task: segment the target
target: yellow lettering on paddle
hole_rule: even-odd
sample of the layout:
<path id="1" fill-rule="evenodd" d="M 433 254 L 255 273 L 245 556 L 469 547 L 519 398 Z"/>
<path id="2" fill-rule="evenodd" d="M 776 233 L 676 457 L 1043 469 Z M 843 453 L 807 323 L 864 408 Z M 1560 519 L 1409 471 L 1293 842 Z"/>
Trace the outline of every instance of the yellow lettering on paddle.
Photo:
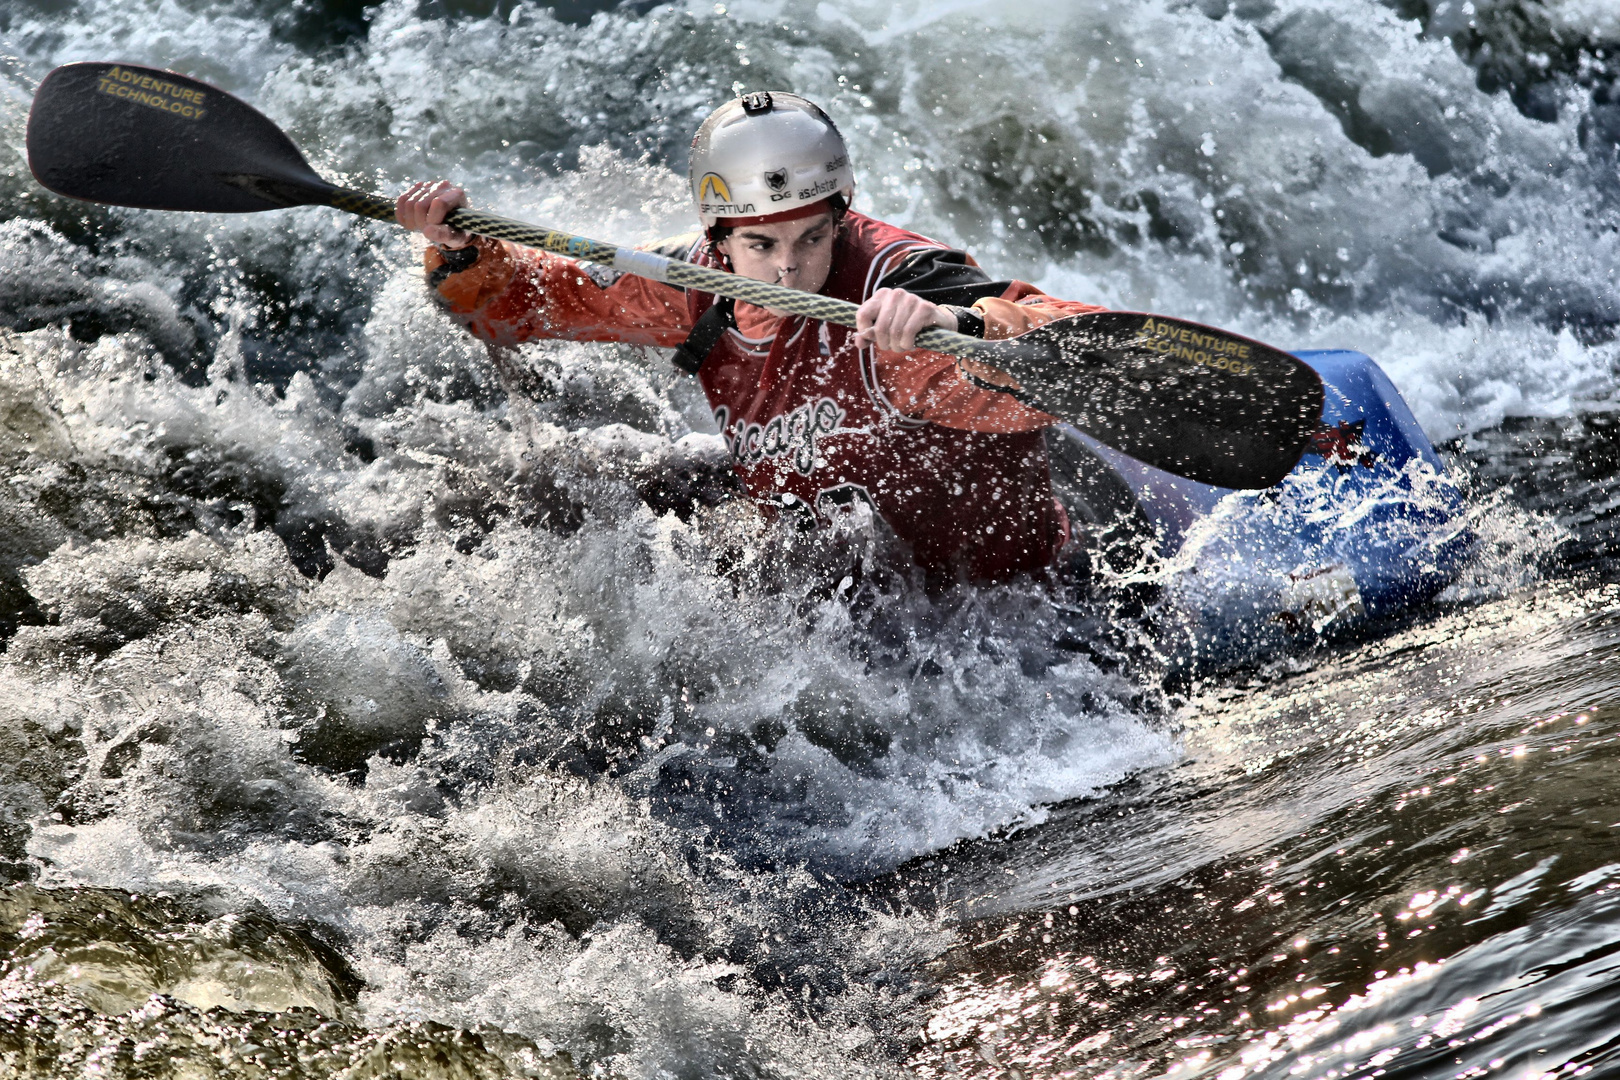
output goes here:
<path id="1" fill-rule="evenodd" d="M 1189 327 L 1171 325 L 1150 317 L 1141 325 L 1135 344 L 1157 354 L 1188 361 L 1198 366 L 1235 375 L 1250 375 L 1256 367 L 1250 360 L 1251 348 L 1249 344 L 1212 334 L 1199 332 Z"/>
<path id="2" fill-rule="evenodd" d="M 105 94 L 196 121 L 205 116 L 204 102 L 206 95 L 194 89 L 114 66 L 98 78 L 98 90 Z"/>

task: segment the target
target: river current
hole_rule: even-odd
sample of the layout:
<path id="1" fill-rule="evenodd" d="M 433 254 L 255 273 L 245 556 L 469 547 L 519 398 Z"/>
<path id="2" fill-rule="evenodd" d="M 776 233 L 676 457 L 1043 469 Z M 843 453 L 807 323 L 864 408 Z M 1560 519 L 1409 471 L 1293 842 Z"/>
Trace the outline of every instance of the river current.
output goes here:
<path id="1" fill-rule="evenodd" d="M 1620 8 L 1605 0 L 1144 0 L 1140 2 L 537 4 L 496 0 L 0 0 L 0 1072 L 25 1077 L 1218 1077 L 1620 1076 L 1620 571 L 1611 554 L 1620 479 Z M 1153 621 L 1121 610 L 1108 638 L 1130 656 L 1059 647 L 1064 613 L 1034 584 L 928 593 L 872 521 L 807 536 L 770 525 L 737 498 L 702 396 L 655 350 L 551 342 L 491 356 L 428 302 L 417 248 L 398 230 L 315 207 L 233 218 L 92 207 L 45 193 L 28 176 L 22 142 L 33 87 L 54 65 L 92 58 L 170 67 L 238 93 L 283 126 L 325 176 L 377 192 L 447 176 L 492 211 L 625 243 L 688 231 L 684 147 L 699 118 L 738 88 L 790 88 L 824 102 L 851 142 L 865 210 L 970 250 L 991 270 L 1068 298 L 1192 318 L 1292 348 L 1359 348 L 1382 363 L 1466 492 L 1476 547 L 1456 585 L 1400 621 L 1194 676 L 1157 665 Z"/>

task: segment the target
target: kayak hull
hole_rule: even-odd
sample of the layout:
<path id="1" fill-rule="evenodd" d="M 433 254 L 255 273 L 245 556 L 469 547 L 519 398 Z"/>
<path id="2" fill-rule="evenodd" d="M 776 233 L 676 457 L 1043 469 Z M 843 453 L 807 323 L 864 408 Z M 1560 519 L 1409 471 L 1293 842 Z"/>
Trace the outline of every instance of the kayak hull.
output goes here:
<path id="1" fill-rule="evenodd" d="M 1279 486 L 1259 491 L 1233 491 L 1178 478 L 1113 450 L 1073 428 L 1060 428 L 1060 437 L 1081 445 L 1110 469 L 1133 497 L 1148 556 L 1125 574 L 1153 579 L 1162 648 L 1176 666 L 1198 669 L 1254 662 L 1283 649 L 1388 619 L 1434 598 L 1456 579 L 1473 542 L 1463 496 L 1392 382 L 1368 355 L 1348 350 L 1313 350 L 1294 353 L 1321 375 L 1326 391 L 1322 422 L 1308 452 Z"/>

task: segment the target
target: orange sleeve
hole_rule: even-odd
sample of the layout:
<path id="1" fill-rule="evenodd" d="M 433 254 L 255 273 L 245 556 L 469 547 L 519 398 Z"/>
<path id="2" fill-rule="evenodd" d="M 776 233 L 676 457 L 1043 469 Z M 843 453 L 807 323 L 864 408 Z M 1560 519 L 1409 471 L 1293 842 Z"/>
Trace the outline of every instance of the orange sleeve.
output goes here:
<path id="1" fill-rule="evenodd" d="M 424 266 L 441 302 L 478 337 L 500 346 L 541 337 L 673 347 L 683 343 L 692 326 L 683 290 L 633 275 L 589 269 L 573 260 L 481 236 L 474 241 L 480 251 L 473 265 L 459 272 L 444 274 L 445 260 L 437 247 L 428 246 Z"/>
<path id="2" fill-rule="evenodd" d="M 1102 306 L 1057 299 L 1046 295 L 1026 282 L 1014 281 L 1000 298 L 982 298 L 972 305 L 985 320 L 985 339 L 996 340 L 1018 336 L 1048 322 L 1074 315 L 1108 310 Z"/>
<path id="3" fill-rule="evenodd" d="M 921 351 L 906 353 L 877 353 L 878 377 L 890 402 L 905 415 L 955 429 L 991 433 L 1012 433 L 1034 430 L 1060 422 L 1058 418 L 1023 404 L 1011 395 L 983 389 L 961 373 L 954 357 L 938 353 Z M 1001 297 L 980 299 L 973 306 L 985 320 L 985 339 L 996 340 L 1017 336 L 1043 324 L 1067 316 L 1105 310 L 1099 306 L 1055 299 L 1040 292 L 1029 284 L 1015 280 Z"/>

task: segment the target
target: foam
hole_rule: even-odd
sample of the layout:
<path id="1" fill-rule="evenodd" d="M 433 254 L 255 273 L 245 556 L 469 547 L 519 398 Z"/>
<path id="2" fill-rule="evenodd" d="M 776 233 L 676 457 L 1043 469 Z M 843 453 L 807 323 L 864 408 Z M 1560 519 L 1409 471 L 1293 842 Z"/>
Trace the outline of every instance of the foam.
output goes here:
<path id="1" fill-rule="evenodd" d="M 497 399 L 481 408 L 420 393 L 378 416 L 356 416 L 376 446 L 369 463 L 350 453 L 310 380 L 295 377 L 284 398 L 245 385 L 227 356 L 204 387 L 180 383 L 127 336 L 84 346 L 49 330 L 18 339 L 15 393 L 55 436 L 39 447 L 62 462 L 142 476 L 160 500 L 176 459 L 253 486 L 274 481 L 284 514 L 337 519 L 388 541 L 387 573 L 377 577 L 338 559 L 320 581 L 299 575 L 273 533 L 245 529 L 72 539 L 23 575 L 55 626 L 26 628 L 12 641 L 0 689 L 30 716 L 49 710 L 83 766 L 67 791 L 24 800 L 36 816 L 56 800 L 71 820 L 35 822 L 28 848 L 42 883 L 217 894 L 330 929 L 381 987 L 367 1003 L 379 1025 L 408 1015 L 501 1026 L 650 1075 L 671 1061 L 729 1062 L 763 1051 L 806 1072 L 856 1051 L 879 1063 L 888 1017 L 903 1014 L 908 992 L 835 990 L 865 965 L 904 971 L 942 941 L 926 920 L 876 916 L 846 902 L 838 929 L 794 948 L 837 1037 L 752 985 L 755 970 L 777 963 L 761 948 L 816 879 L 745 872 L 722 849 L 696 874 L 684 854 L 712 829 L 739 858 L 866 876 L 961 838 L 1040 819 L 1040 804 L 1090 794 L 1136 769 L 1173 759 L 1174 743 L 1122 703 L 1137 690 L 1078 661 L 1031 656 L 1046 646 L 1012 628 L 1042 613 L 1038 594 L 1014 590 L 962 595 L 945 622 L 908 645 L 939 673 L 919 682 L 904 663 L 872 663 L 849 650 L 863 630 L 836 601 L 804 610 L 798 561 L 893 558 L 868 519 L 846 535 L 799 540 L 772 532 L 736 502 L 682 519 L 649 511 L 635 485 L 674 468 L 722 468 L 719 440 L 694 433 L 677 441 L 618 422 L 568 429 L 546 419 L 546 403 L 519 420 Z M 468 950 L 466 919 L 529 936 L 554 922 L 593 939 L 555 990 L 522 998 L 501 973 L 524 952 Z M 755 552 L 756 591 L 742 592 L 715 568 L 743 543 Z M 687 778 L 725 781 L 721 819 L 680 797 Z M 939 619 L 904 582 L 877 610 L 887 618 Z M 469 997 L 414 991 L 472 960 Z M 616 370 L 637 396 L 582 396 L 603 411 L 651 392 L 634 362 Z M 459 519 L 499 499 L 537 523 Z M 399 926 L 414 919 L 440 928 L 400 956 Z M 740 965 L 747 978 L 731 991 L 713 985 Z M 615 1042 L 599 1046 L 602 1000 Z M 649 988 L 625 971 L 664 971 Z M 579 507 L 578 516 L 544 517 L 560 504 Z"/>
<path id="2" fill-rule="evenodd" d="M 400 233 L 316 208 L 237 217 L 89 211 L 31 193 L 0 230 L 0 306 L 23 333 L 2 347 L 7 565 L 53 625 L 23 627 L 0 664 L 7 737 L 50 766 L 44 779 L 4 767 L 4 824 L 42 884 L 201 892 L 324 928 L 371 983 L 362 1009 L 379 1028 L 424 1019 L 508 1028 L 618 1075 L 882 1073 L 913 1032 L 922 970 L 952 939 L 933 916 L 874 912 L 842 887 L 948 846 L 1041 822 L 1049 808 L 1179 760 L 1176 734 L 1134 682 L 1053 647 L 1054 610 L 1041 592 L 1020 585 L 926 598 L 884 530 L 868 518 L 808 539 L 784 534 L 713 490 L 727 463 L 704 406 L 654 352 L 556 342 L 491 357 L 429 303 L 414 246 Z M 239 5 L 100 0 L 11 20 L 5 143 L 20 146 L 26 81 L 67 60 L 110 56 L 192 70 L 256 101 L 334 178 L 383 192 L 438 175 L 466 184 L 475 205 L 612 240 L 646 242 L 691 228 L 681 171 L 691 128 L 736 82 L 787 85 L 827 102 L 854 146 L 862 207 L 974 251 L 992 269 L 1070 297 L 1203 319 L 1290 347 L 1358 347 L 1379 359 L 1437 440 L 1524 415 L 1564 415 L 1613 398 L 1616 242 L 1612 175 L 1578 141 L 1592 106 L 1572 90 L 1557 122 L 1527 120 L 1440 40 L 1374 3 L 1068 5 L 741 3 L 607 12 L 571 27 L 532 5 L 452 21 L 388 0 L 351 47 L 305 55 Z M 1485 504 L 1476 520 L 1509 555 L 1459 585 L 1459 599 L 1526 578 L 1527 526 Z M 1567 0 L 1554 19 L 1606 33 L 1603 11 Z M 5 199 L 23 199 L 20 163 L 8 158 Z M 1200 550 L 1220 562 L 1238 541 L 1211 535 Z"/>

